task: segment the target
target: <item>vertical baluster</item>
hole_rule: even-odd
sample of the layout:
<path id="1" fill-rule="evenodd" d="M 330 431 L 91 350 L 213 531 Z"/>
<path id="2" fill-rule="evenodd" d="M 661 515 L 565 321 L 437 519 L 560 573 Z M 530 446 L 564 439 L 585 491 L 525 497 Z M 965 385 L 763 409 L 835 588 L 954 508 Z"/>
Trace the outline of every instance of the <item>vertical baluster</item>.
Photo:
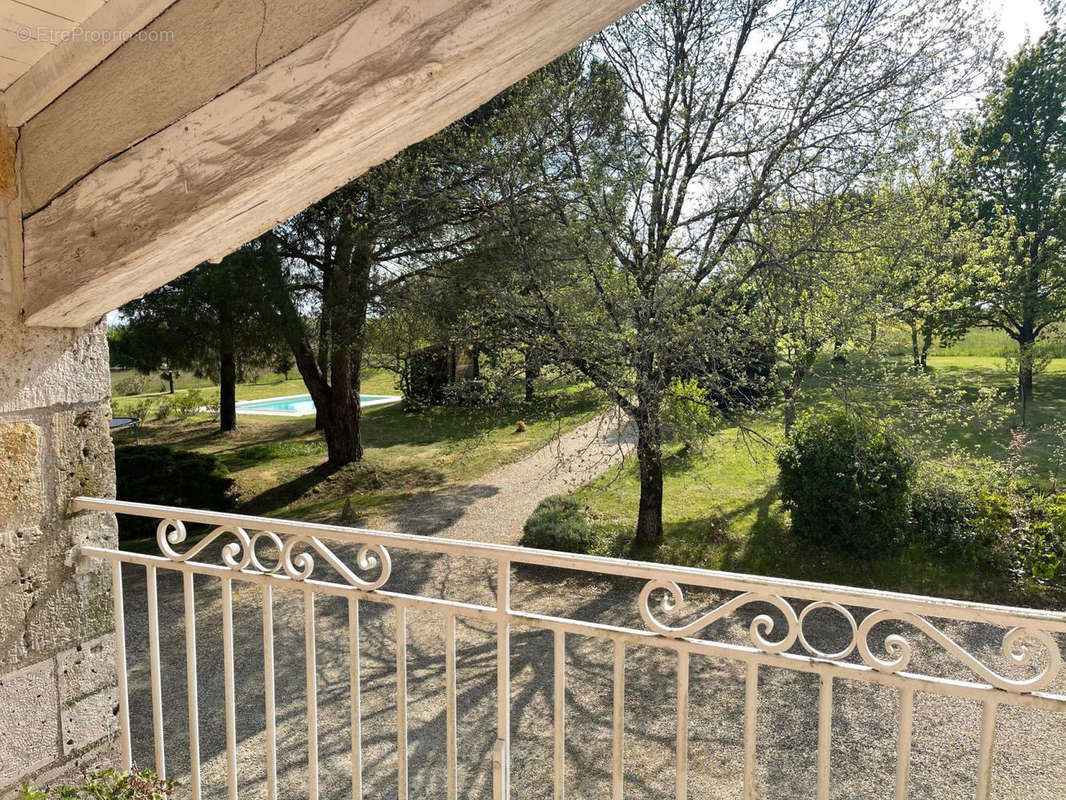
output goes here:
<path id="1" fill-rule="evenodd" d="M 124 614 L 124 594 L 122 582 L 122 563 L 115 560 L 112 564 L 112 581 L 116 669 L 119 706 L 119 732 L 122 770 L 131 770 L 132 760 L 127 673 L 126 640 Z"/>
<path id="2" fill-rule="evenodd" d="M 613 785 L 612 790 L 613 800 L 623 800 L 624 778 L 623 774 L 624 756 L 624 708 L 625 686 L 625 656 L 626 644 L 621 640 L 615 640 L 614 645 L 613 704 L 613 736 L 612 767 Z"/>
<path id="3" fill-rule="evenodd" d="M 555 800 L 564 800 L 565 794 L 565 667 L 566 656 L 565 649 L 566 633 L 557 629 L 554 633 L 554 794 Z"/>
<path id="4" fill-rule="evenodd" d="M 262 602 L 262 625 L 264 664 L 264 682 L 267 790 L 267 800 L 276 800 L 277 794 L 276 709 L 274 663 L 273 591 L 273 587 L 265 584 Z"/>
<path id="5" fill-rule="evenodd" d="M 201 792 L 198 703 L 196 629 L 194 586 L 194 573 L 184 572 L 183 579 L 186 661 L 189 739 L 190 755 L 190 789 L 192 800 L 200 800 Z"/>
<path id="6" fill-rule="evenodd" d="M 398 758 L 398 800 L 408 800 L 408 747 L 407 714 L 408 710 L 407 677 L 406 608 L 398 606 L 396 610 L 396 662 L 397 684 L 397 736 Z"/>
<path id="7" fill-rule="evenodd" d="M 498 737 L 494 752 L 494 800 L 506 800 L 509 796 L 509 784 L 510 706 L 510 660 L 509 623 L 505 616 L 510 613 L 510 561 L 502 557 L 498 563 L 497 586 L 497 611 L 499 616 L 497 624 L 497 733 Z"/>
<path id="8" fill-rule="evenodd" d="M 166 775 L 161 680 L 157 578 L 156 567 L 149 565 L 146 569 L 148 614 L 149 652 L 151 691 L 153 714 L 154 751 L 156 772 L 159 777 L 165 779 Z"/>
<path id="9" fill-rule="evenodd" d="M 990 700 L 984 702 L 982 720 L 982 731 L 980 745 L 980 757 L 976 795 L 977 800 L 987 800 L 990 796 L 991 776 L 992 770 L 996 721 L 998 704 Z"/>
<path id="10" fill-rule="evenodd" d="M 688 651 L 678 650 L 677 679 L 676 785 L 676 794 L 677 800 L 686 800 L 687 796 L 688 772 L 688 744 L 689 678 L 689 655 Z"/>
<path id="11" fill-rule="evenodd" d="M 758 664 L 749 661 L 746 670 L 745 690 L 744 771 L 744 794 L 745 800 L 756 800 L 756 740 L 757 724 Z"/>
<path id="12" fill-rule="evenodd" d="M 820 680 L 819 703 L 817 778 L 817 800 L 828 800 L 829 796 L 832 729 L 833 687 L 833 676 L 823 674 Z"/>
<path id="13" fill-rule="evenodd" d="M 317 675 L 317 661 L 316 657 L 314 595 L 310 590 L 305 590 L 304 597 L 305 652 L 305 669 L 308 737 L 308 787 L 310 800 L 317 800 L 319 793 Z"/>
<path id="14" fill-rule="evenodd" d="M 222 592 L 221 596 L 222 608 L 225 714 L 226 734 L 227 788 L 229 800 L 236 800 L 238 788 L 237 777 L 237 754 L 233 630 L 232 593 L 232 578 L 222 578 Z"/>
<path id="15" fill-rule="evenodd" d="M 360 657 L 359 632 L 359 599 L 353 596 L 349 598 L 349 652 L 351 755 L 353 800 L 362 800 L 361 706 Z"/>
<path id="16" fill-rule="evenodd" d="M 909 784 L 913 722 L 914 691 L 910 687 L 901 689 L 900 696 L 899 729 L 897 744 L 896 800 L 907 800 L 909 791 Z"/>
<path id="17" fill-rule="evenodd" d="M 445 620 L 446 682 L 446 764 L 447 800 L 457 800 L 457 775 L 456 692 L 456 661 L 455 618 L 453 614 L 447 612 Z"/>

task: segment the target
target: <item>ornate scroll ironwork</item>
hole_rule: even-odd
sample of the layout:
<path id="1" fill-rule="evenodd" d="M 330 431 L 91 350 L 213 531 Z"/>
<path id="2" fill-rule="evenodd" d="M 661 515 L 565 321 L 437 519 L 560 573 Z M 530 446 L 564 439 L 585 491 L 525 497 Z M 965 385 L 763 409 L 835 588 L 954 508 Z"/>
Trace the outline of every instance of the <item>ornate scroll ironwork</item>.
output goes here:
<path id="1" fill-rule="evenodd" d="M 284 574 L 295 581 L 307 581 L 316 567 L 313 553 L 317 554 L 347 582 L 354 587 L 368 591 L 376 589 L 385 584 L 391 575 L 391 557 L 383 545 L 372 543 L 362 545 L 356 553 L 355 566 L 361 572 L 379 571 L 375 578 L 369 580 L 358 574 L 318 537 L 309 534 L 281 535 L 269 530 L 249 532 L 240 527 L 218 526 L 185 552 L 179 552 L 173 547 L 187 540 L 187 533 L 184 523 L 178 519 L 164 519 L 158 524 L 156 536 L 159 549 L 169 559 L 180 562 L 188 561 L 202 552 L 219 538 L 230 536 L 235 540 L 222 545 L 221 560 L 229 568 L 236 571 L 250 571 L 262 574 Z M 272 545 L 277 555 L 273 563 L 265 563 L 257 549 L 264 543 Z"/>
<path id="2" fill-rule="evenodd" d="M 901 673 L 907 670 L 915 649 L 910 640 L 899 633 L 890 633 L 883 641 L 884 657 L 875 654 L 871 648 L 874 628 L 883 623 L 902 624 L 917 630 L 938 644 L 948 656 L 965 666 L 991 686 L 1010 692 L 1035 692 L 1047 688 L 1061 672 L 1063 663 L 1059 646 L 1048 632 L 1035 627 L 1013 627 L 1004 634 L 1000 650 L 1007 661 L 1019 668 L 1037 664 L 1039 655 L 1044 654 L 1046 659 L 1038 673 L 1023 679 L 1010 678 L 994 670 L 924 617 L 909 611 L 886 609 L 874 610 L 858 622 L 852 612 L 839 603 L 826 600 L 808 602 L 798 614 L 790 602 L 781 596 L 753 591 L 740 594 L 685 625 L 669 626 L 655 616 L 653 594 L 663 592 L 657 605 L 665 615 L 676 611 L 684 599 L 680 586 L 672 581 L 653 579 L 645 585 L 639 597 L 639 612 L 649 629 L 661 635 L 676 638 L 692 638 L 715 622 L 732 614 L 742 607 L 757 603 L 769 604 L 781 613 L 787 628 L 778 640 L 768 638 L 776 623 L 768 614 L 758 614 L 749 625 L 750 640 L 755 647 L 766 653 L 783 653 L 797 645 L 808 655 L 819 660 L 842 661 L 856 652 L 865 666 L 886 673 Z M 840 649 L 830 653 L 812 645 L 804 627 L 810 613 L 820 609 L 829 609 L 842 617 L 851 634 Z"/>

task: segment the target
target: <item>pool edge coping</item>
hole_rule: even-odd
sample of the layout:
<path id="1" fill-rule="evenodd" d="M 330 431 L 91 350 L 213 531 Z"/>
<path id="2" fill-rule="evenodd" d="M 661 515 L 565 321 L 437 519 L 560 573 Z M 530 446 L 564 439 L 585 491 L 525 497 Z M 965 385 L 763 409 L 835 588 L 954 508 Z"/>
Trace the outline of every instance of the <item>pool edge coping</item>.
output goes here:
<path id="1" fill-rule="evenodd" d="M 293 411 L 263 410 L 247 407 L 251 404 L 261 402 L 289 400 L 299 398 L 310 398 L 310 393 L 303 393 L 293 395 L 270 397 L 235 402 L 236 413 L 264 416 L 293 417 L 307 417 L 314 416 L 315 412 L 306 413 Z M 377 399 L 360 404 L 362 408 L 369 408 L 393 403 L 403 400 L 403 395 L 375 395 Z"/>

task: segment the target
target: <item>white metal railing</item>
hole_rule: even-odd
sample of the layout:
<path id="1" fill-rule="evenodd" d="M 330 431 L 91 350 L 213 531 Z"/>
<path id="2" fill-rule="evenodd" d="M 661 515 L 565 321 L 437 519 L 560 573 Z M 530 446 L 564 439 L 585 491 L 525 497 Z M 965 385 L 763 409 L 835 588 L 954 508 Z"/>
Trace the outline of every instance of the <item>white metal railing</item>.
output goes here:
<path id="1" fill-rule="evenodd" d="M 154 754 L 157 772 L 165 774 L 157 570 L 175 570 L 183 574 L 191 795 L 200 798 L 198 711 L 194 575 L 221 578 L 227 786 L 230 798 L 236 798 L 238 781 L 232 595 L 234 580 L 260 585 L 263 591 L 262 618 L 267 798 L 277 798 L 277 747 L 275 715 L 274 588 L 303 590 L 308 743 L 307 782 L 311 799 L 319 797 L 318 722 L 314 596 L 327 595 L 347 598 L 351 689 L 350 728 L 353 797 L 363 797 L 360 695 L 359 610 L 362 601 L 395 608 L 398 792 L 401 800 L 408 796 L 407 610 L 416 609 L 441 615 L 444 621 L 447 798 L 456 799 L 456 619 L 490 621 L 496 629 L 496 743 L 493 749 L 493 792 L 496 799 L 510 796 L 510 631 L 517 626 L 553 631 L 553 783 L 556 800 L 563 800 L 566 723 L 566 636 L 592 637 L 613 642 L 612 751 L 610 770 L 613 799 L 622 800 L 624 788 L 626 648 L 649 646 L 677 653 L 676 798 L 688 796 L 690 655 L 710 656 L 744 663 L 743 772 L 745 798 L 756 798 L 756 725 L 760 668 L 779 668 L 818 675 L 817 798 L 829 798 L 834 683 L 845 680 L 878 684 L 899 692 L 895 798 L 908 798 L 915 691 L 973 700 L 983 705 L 976 797 L 988 799 L 998 710 L 1003 705 L 1066 713 L 1061 648 L 1055 637 L 1066 632 L 1066 615 L 1058 613 L 523 548 L 89 498 L 76 498 L 71 509 L 156 518 L 159 556 L 82 546 L 79 557 L 112 562 L 122 760 L 127 769 L 132 762 L 122 564 L 142 565 L 147 573 L 148 630 Z M 643 580 L 636 607 L 645 627 L 614 625 L 517 610 L 511 604 L 512 567 L 532 565 Z M 482 559 L 496 564 L 495 606 L 489 606 L 388 590 L 394 569 L 389 549 Z M 1008 670 L 998 670 L 951 638 L 936 621 L 989 624 L 1003 630 L 1001 653 Z M 967 680 L 909 669 L 918 646 L 899 630 L 919 631 L 973 677 Z M 806 627 L 811 613 L 820 609 L 838 614 L 851 638 L 833 653 L 816 648 Z M 700 638 L 709 625 L 753 604 L 777 615 L 756 614 L 743 644 Z M 684 602 L 681 585 L 731 593 L 735 596 L 683 624 L 669 624 Z M 183 553 L 174 548 L 186 540 L 186 523 L 212 526 L 207 534 Z M 221 538 L 220 565 L 194 559 Z M 328 564 L 340 580 L 312 578 L 318 557 Z M 896 630 L 877 645 L 874 629 L 881 624 Z M 341 546 L 359 547 L 349 564 Z M 272 550 L 272 559 L 263 559 L 264 545 Z"/>

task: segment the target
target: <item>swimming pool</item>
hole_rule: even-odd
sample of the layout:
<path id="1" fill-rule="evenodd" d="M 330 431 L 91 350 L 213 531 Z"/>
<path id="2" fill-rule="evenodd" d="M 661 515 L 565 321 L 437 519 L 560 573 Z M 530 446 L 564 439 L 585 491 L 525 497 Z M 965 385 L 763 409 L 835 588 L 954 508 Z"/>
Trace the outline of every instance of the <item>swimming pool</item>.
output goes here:
<path id="1" fill-rule="evenodd" d="M 236 413 L 283 416 L 303 416 L 315 414 L 315 408 L 310 394 L 268 398 L 259 400 L 236 402 Z M 402 396 L 384 395 L 360 395 L 361 406 L 365 408 L 392 403 L 401 400 Z"/>

